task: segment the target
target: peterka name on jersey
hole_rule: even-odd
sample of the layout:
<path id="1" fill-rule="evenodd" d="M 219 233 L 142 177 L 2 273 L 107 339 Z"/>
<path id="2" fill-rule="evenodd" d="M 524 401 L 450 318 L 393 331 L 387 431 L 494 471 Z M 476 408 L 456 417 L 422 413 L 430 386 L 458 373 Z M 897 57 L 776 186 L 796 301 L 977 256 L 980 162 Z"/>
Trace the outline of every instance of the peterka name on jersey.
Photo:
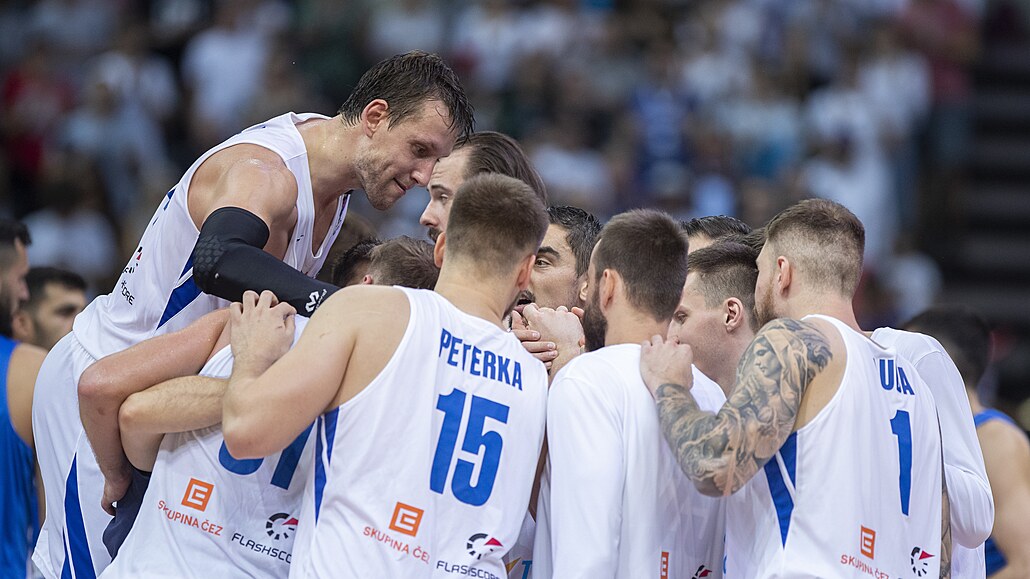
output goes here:
<path id="1" fill-rule="evenodd" d="M 441 328 L 438 356 L 446 361 L 448 365 L 459 368 L 470 375 L 494 380 L 522 391 L 523 387 L 522 378 L 522 369 L 519 362 L 485 349 L 480 348 L 453 334 L 445 328 Z"/>

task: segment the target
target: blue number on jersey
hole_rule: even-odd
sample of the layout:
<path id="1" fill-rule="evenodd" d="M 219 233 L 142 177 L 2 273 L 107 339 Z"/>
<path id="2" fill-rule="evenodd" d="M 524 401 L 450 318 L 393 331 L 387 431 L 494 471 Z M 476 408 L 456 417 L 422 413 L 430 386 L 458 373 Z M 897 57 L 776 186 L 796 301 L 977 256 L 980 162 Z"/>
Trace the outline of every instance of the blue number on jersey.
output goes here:
<path id="1" fill-rule="evenodd" d="M 890 420 L 892 433 L 898 437 L 899 455 L 899 476 L 900 494 L 902 513 L 908 517 L 911 491 L 912 461 L 912 440 L 910 418 L 908 411 L 898 410 L 894 418 Z"/>
<path id="2" fill-rule="evenodd" d="M 503 443 L 502 434 L 492 430 L 485 430 L 485 421 L 488 417 L 506 424 L 508 417 L 509 407 L 479 396 L 472 396 L 462 450 L 478 456 L 482 447 L 483 453 L 477 484 L 473 485 L 472 481 L 475 465 L 471 462 L 459 458 L 456 462 L 450 489 L 459 501 L 474 506 L 481 506 L 489 499 L 496 479 Z M 437 409 L 444 412 L 444 418 L 430 473 L 430 489 L 442 495 L 445 488 L 465 408 L 466 392 L 455 388 L 449 395 L 439 395 Z"/>
<path id="3" fill-rule="evenodd" d="M 295 472 L 312 427 L 309 426 L 287 447 L 281 452 L 270 482 L 274 486 L 287 490 L 289 487 Z M 252 474 L 258 470 L 262 464 L 264 459 L 246 459 L 240 460 L 233 457 L 229 452 L 223 440 L 219 450 L 219 463 L 227 470 L 235 474 L 244 476 Z"/>

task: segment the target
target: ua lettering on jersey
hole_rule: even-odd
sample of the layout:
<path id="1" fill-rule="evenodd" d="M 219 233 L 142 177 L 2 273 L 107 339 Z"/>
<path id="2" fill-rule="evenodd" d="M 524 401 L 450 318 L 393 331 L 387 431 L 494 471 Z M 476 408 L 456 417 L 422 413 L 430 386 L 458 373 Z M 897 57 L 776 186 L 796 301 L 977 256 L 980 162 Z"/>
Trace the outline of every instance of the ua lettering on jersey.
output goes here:
<path id="1" fill-rule="evenodd" d="M 764 468 L 727 500 L 726 547 L 726 576 L 734 578 L 795 577 L 850 577 L 866 579 L 881 573 L 893 577 L 936 577 L 940 566 L 941 525 L 942 453 L 936 409 L 927 387 L 909 361 L 867 339 L 838 320 L 824 316 L 809 316 L 805 320 L 821 319 L 835 326 L 846 346 L 846 366 L 836 395 L 810 422 L 791 435 Z"/>
<path id="2" fill-rule="evenodd" d="M 463 313 L 435 292 L 397 288 L 408 296 L 411 311 L 404 337 L 382 372 L 359 395 L 317 419 L 314 435 L 316 451 L 313 482 L 306 489 L 291 577 L 504 577 L 502 557 L 515 542 L 527 508 L 544 429 L 547 379 L 543 365 L 528 354 L 515 337 L 485 320 Z"/>

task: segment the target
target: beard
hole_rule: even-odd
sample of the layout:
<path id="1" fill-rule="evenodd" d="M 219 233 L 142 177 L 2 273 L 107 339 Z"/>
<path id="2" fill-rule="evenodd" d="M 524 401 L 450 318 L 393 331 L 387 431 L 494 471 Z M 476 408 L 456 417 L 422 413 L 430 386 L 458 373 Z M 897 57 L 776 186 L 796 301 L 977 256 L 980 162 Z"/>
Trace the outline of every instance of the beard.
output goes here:
<path id="1" fill-rule="evenodd" d="M 354 163 L 363 190 L 370 204 L 377 210 L 386 210 L 392 207 L 397 200 L 390 193 L 392 188 L 396 186 L 395 180 L 386 176 L 387 163 L 378 163 L 375 159 L 363 158 Z"/>
<path id="2" fill-rule="evenodd" d="M 772 298 L 772 290 L 771 286 L 767 286 L 764 292 L 760 294 L 756 293 L 756 301 L 755 305 L 756 315 L 759 327 L 763 327 L 767 323 L 777 318 Z"/>
<path id="3" fill-rule="evenodd" d="M 441 231 L 439 228 L 434 227 L 430 227 L 427 231 L 428 236 L 434 243 L 437 241 Z"/>
<path id="4" fill-rule="evenodd" d="M 605 346 L 605 337 L 607 330 L 607 321 L 600 309 L 598 292 L 594 291 L 589 297 L 585 307 L 582 322 L 587 351 L 594 351 Z"/>

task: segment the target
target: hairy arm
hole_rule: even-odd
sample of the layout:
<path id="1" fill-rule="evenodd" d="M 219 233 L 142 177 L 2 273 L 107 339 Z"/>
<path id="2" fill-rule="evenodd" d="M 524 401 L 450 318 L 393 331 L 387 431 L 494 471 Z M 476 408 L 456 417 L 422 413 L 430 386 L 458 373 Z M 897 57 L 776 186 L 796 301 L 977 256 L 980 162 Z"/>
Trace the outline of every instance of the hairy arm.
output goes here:
<path id="1" fill-rule="evenodd" d="M 760 470 L 782 445 L 793 429 L 803 394 L 815 376 L 829 364 L 832 354 L 825 335 L 811 324 L 787 319 L 780 319 L 769 323 L 758 333 L 742 358 L 732 396 L 717 414 L 701 411 L 686 385 L 667 383 L 657 387 L 656 396 L 662 429 L 683 470 L 702 493 L 712 496 L 725 496 L 737 491 Z"/>
<path id="2" fill-rule="evenodd" d="M 223 310 L 208 314 L 180 331 L 156 337 L 104 358 L 87 368 L 80 379 L 78 387 L 81 420 L 102 472 L 116 495 L 119 488 L 123 493 L 129 482 L 128 462 L 123 449 L 118 417 L 120 407 L 129 396 L 165 380 L 198 372 L 210 355 L 211 351 L 227 320 L 227 312 Z M 109 507 L 109 501 L 118 500 L 118 496 L 105 497 L 105 507 Z"/>
<path id="3" fill-rule="evenodd" d="M 122 405 L 118 414 L 124 451 L 130 463 L 139 470 L 151 472 L 164 434 L 175 432 L 183 432 L 212 426 L 220 422 L 223 397 L 228 380 L 204 376 L 187 376 L 169 380 L 132 395 Z"/>

